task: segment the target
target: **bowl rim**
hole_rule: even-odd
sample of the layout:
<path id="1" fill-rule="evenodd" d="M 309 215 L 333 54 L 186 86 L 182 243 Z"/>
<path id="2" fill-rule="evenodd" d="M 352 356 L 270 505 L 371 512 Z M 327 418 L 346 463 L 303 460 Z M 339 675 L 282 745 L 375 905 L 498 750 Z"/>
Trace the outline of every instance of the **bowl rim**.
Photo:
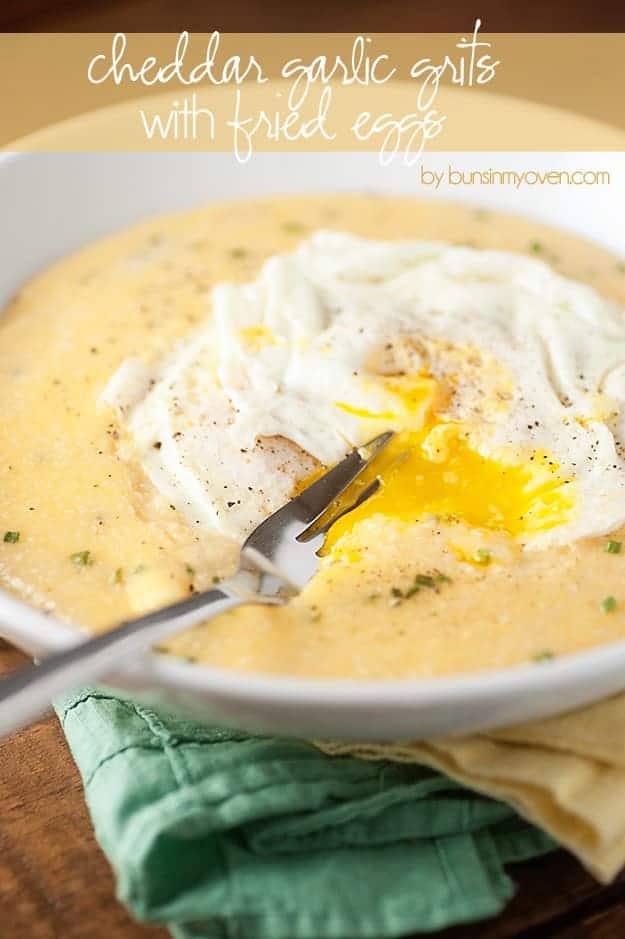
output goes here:
<path id="1" fill-rule="evenodd" d="M 133 668 L 167 684 L 198 692 L 210 691 L 242 701 L 293 705 L 299 701 L 315 706 L 362 710 L 377 707 L 408 706 L 420 703 L 436 705 L 496 701 L 513 692 L 548 690 L 553 693 L 593 674 L 597 678 L 623 671 L 625 684 L 625 642 L 624 638 L 566 654 L 544 663 L 524 663 L 501 668 L 423 677 L 388 679 L 349 678 L 311 678 L 217 668 L 200 662 L 186 662 L 173 656 L 148 651 Z M 0 621 L 19 624 L 0 629 L 0 633 L 24 648 L 55 652 L 77 642 L 85 635 L 84 630 L 51 616 L 6 590 L 0 588 Z M 61 121 L 0 147 L 0 168 L 33 152 L 46 151 L 45 141 L 71 132 L 83 121 L 109 120 L 135 106 L 140 98 L 97 109 Z M 625 132 L 620 128 L 557 108 L 492 92 L 487 93 L 498 105 L 518 108 L 530 113 L 551 112 L 555 117 L 591 127 L 621 141 L 625 152 Z M 445 95 L 459 95 L 459 90 L 444 88 Z M 146 99 L 155 104 L 159 96 L 150 96 Z"/>
<path id="2" fill-rule="evenodd" d="M 556 691 L 593 672 L 609 674 L 616 671 L 625 671 L 625 638 L 558 656 L 547 662 L 528 662 L 497 669 L 487 669 L 425 677 L 388 679 L 348 678 L 306 678 L 266 672 L 245 671 L 214 667 L 201 662 L 188 662 L 174 655 L 148 651 L 128 668 L 128 672 L 138 674 L 142 671 L 159 681 L 199 692 L 209 691 L 243 700 L 282 704 L 293 703 L 300 698 L 312 705 L 357 708 L 427 702 L 433 705 L 454 702 L 459 705 L 465 700 L 488 702 L 500 698 L 502 693 L 525 689 Z M 21 624 L 11 634 L 20 633 L 27 642 L 29 638 L 51 654 L 77 643 L 87 635 L 87 631 L 53 617 L 0 588 L 0 619 L 19 617 Z"/>

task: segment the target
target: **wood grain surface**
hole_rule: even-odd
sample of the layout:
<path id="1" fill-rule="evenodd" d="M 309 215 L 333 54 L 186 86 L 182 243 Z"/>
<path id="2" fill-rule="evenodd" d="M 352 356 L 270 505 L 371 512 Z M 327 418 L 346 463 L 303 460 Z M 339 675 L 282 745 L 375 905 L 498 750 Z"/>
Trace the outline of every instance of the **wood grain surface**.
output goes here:
<path id="1" fill-rule="evenodd" d="M 55 717 L 49 717 L 26 731 L 14 735 L 0 744 L 0 939 L 163 939 L 169 935 L 165 930 L 137 925 L 115 899 L 112 873 L 94 838 L 83 797 L 80 779 Z M 0 641 L 0 673 L 27 662 L 21 654 Z"/>

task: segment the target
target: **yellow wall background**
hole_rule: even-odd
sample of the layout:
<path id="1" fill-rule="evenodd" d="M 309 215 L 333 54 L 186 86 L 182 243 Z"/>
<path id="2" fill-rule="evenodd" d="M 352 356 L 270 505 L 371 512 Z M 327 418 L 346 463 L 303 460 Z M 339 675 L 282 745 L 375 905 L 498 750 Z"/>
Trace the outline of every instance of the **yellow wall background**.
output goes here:
<path id="1" fill-rule="evenodd" d="M 625 129 L 625 33 L 508 33 L 496 34 L 480 33 L 480 39 L 492 42 L 491 54 L 502 62 L 487 90 L 558 107 Z M 67 117 L 148 94 L 176 90 L 173 85 L 146 88 L 135 84 L 93 86 L 87 80 L 87 64 L 96 53 L 110 51 L 112 34 L 53 33 L 49 34 L 3 34 L 0 38 L 0 146 Z M 254 53 L 263 63 L 268 75 L 277 75 L 280 65 L 287 59 L 298 55 L 307 60 L 318 54 L 348 54 L 353 42 L 354 34 L 247 34 L 222 34 L 221 43 L 224 55 Z M 446 53 L 452 54 L 459 35 L 442 33 L 394 34 L 374 34 L 372 48 L 390 53 L 400 73 L 406 78 L 411 62 L 426 56 L 440 62 Z M 137 63 L 150 54 L 164 63 L 171 60 L 177 39 L 177 34 L 133 33 L 127 35 L 131 60 Z M 188 61 L 201 61 L 207 39 L 207 34 L 192 34 Z M 540 149 L 541 139 L 528 140 L 527 148 Z"/>

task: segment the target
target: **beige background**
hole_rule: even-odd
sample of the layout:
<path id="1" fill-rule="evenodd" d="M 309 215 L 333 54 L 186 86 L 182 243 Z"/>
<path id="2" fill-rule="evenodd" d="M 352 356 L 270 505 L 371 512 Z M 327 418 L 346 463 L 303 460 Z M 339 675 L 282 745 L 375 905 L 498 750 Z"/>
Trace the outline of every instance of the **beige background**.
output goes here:
<path id="1" fill-rule="evenodd" d="M 625 33 L 557 33 L 495 34 L 481 33 L 479 38 L 491 40 L 493 57 L 502 60 L 494 80 L 484 89 L 566 109 L 625 128 Z M 163 92 L 163 85 L 148 89 L 135 84 L 90 86 L 86 76 L 88 62 L 96 53 L 110 50 L 111 34 L 56 33 L 52 34 L 5 34 L 0 37 L 0 85 L 4 90 L 0 114 L 0 146 L 58 120 L 110 104 L 126 101 L 140 95 Z M 223 55 L 254 53 L 263 63 L 269 75 L 275 75 L 283 60 L 299 55 L 308 59 L 317 54 L 348 53 L 355 34 L 247 34 L 222 34 Z M 429 33 L 386 34 L 374 34 L 374 48 L 390 52 L 400 73 L 406 76 L 412 62 L 427 55 L 439 62 L 446 53 L 452 54 L 459 34 Z M 152 53 L 165 63 L 171 59 L 177 38 L 176 34 L 138 33 L 128 35 L 133 64 Z M 511 128 L 499 127 L 497 140 L 501 149 L 547 149 L 542 125 L 528 128 L 524 135 L 525 145 L 507 140 Z M 200 61 L 206 42 L 206 34 L 193 34 L 189 60 Z M 480 134 L 466 142 L 467 148 L 480 148 Z M 165 88 L 174 98 L 176 89 L 172 83 Z M 492 133 L 483 149 L 493 148 Z M 586 139 L 578 147 L 588 146 Z"/>

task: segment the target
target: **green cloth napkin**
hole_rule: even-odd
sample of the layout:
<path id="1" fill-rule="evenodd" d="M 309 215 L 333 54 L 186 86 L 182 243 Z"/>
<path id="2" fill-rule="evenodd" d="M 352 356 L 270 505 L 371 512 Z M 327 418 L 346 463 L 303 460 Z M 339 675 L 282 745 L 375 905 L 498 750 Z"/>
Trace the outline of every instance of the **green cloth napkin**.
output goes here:
<path id="1" fill-rule="evenodd" d="M 56 706 L 81 776 L 98 840 L 113 866 L 119 897 L 139 919 L 166 923 L 176 939 L 355 939 L 425 932 L 498 914 L 515 890 L 503 864 L 543 854 L 555 845 L 547 836 L 518 818 L 508 806 L 472 793 L 445 777 L 423 767 L 325 755 L 309 743 L 213 728 L 150 709 L 101 689 L 81 691 Z"/>

